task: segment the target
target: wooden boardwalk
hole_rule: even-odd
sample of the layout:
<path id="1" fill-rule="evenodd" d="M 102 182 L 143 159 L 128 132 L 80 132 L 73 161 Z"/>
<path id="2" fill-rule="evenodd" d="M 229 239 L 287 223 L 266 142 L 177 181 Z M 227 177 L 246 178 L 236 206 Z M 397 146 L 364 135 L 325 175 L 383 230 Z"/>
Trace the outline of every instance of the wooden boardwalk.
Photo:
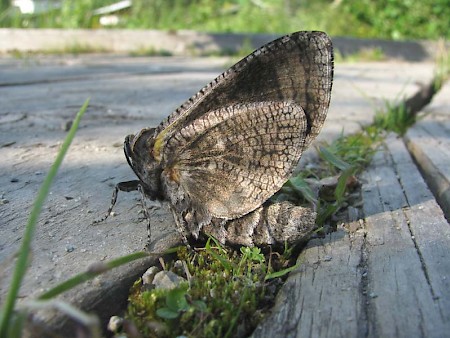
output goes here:
<path id="1" fill-rule="evenodd" d="M 64 135 L 67 124 L 87 97 L 91 96 L 91 104 L 45 206 L 34 242 L 33 261 L 21 291 L 22 299 L 32 298 L 47 288 L 87 268 L 90 263 L 107 260 L 142 249 L 146 239 L 145 226 L 138 221 L 135 194 L 120 194 L 116 217 L 94 227 L 89 224 L 106 210 L 114 183 L 134 178 L 126 163 L 121 146 L 125 135 L 156 124 L 173 109 L 224 69 L 226 60 L 140 58 L 90 56 L 85 57 L 50 57 L 24 60 L 0 59 L 0 198 L 0 260 L 2 275 L 0 282 L 0 299 L 4 299 L 13 265 L 12 257 L 17 249 L 32 201 Z M 409 131 L 404 140 L 390 135 L 386 148 L 381 149 L 363 179 L 362 195 L 364 203 L 360 210 L 354 210 L 352 221 L 325 238 L 311 240 L 299 259 L 302 264 L 297 272 L 292 273 L 280 294 L 272 314 L 254 333 L 254 337 L 445 337 L 450 330 L 450 228 L 441 209 L 448 210 L 449 124 L 448 84 L 442 91 L 448 93 L 429 105 L 431 114 Z M 331 109 L 320 139 L 331 139 L 343 132 L 350 133 L 371 121 L 376 107 L 382 107 L 385 100 L 394 100 L 401 91 L 408 97 L 420 90 L 420 81 L 430 82 L 434 70 L 430 64 L 387 63 L 337 64 Z M 126 303 L 126 291 L 132 282 L 151 262 L 147 261 L 129 265 L 106 274 L 61 297 L 87 310 L 94 310 L 104 321 Z M 162 207 L 155 217 L 154 236 L 158 251 L 178 241 L 171 214 Z M 50 328 L 66 335 L 71 330 L 64 320 L 52 313 L 38 313 L 36 320 L 52 323 Z"/>
<path id="2" fill-rule="evenodd" d="M 363 176 L 362 194 L 364 203 L 362 216 L 347 224 L 343 224 L 338 230 L 325 238 L 310 241 L 307 248 L 300 256 L 301 267 L 289 277 L 280 294 L 273 314 L 253 333 L 255 337 L 446 337 L 450 329 L 450 228 L 441 210 L 416 167 L 401 139 L 392 136 L 387 139 L 387 148 L 377 153 L 370 168 Z"/>

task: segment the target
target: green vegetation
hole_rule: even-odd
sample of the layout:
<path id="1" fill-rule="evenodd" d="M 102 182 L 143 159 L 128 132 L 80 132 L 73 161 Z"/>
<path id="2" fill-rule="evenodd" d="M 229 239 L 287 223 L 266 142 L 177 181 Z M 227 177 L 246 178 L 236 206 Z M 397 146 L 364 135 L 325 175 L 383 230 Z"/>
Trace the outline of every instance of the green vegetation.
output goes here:
<path id="1" fill-rule="evenodd" d="M 374 125 L 380 128 L 388 131 L 392 131 L 400 135 L 404 135 L 408 128 L 416 122 L 417 116 L 411 113 L 407 107 L 404 104 L 394 105 L 387 103 L 387 112 L 380 111 L 376 112 L 374 119 Z"/>
<path id="2" fill-rule="evenodd" d="M 239 331 L 239 336 L 249 335 L 262 318 L 264 309 L 269 309 L 274 298 L 274 291 L 282 285 L 275 278 L 281 277 L 291 270 L 283 268 L 289 261 L 282 255 L 270 253 L 265 256 L 259 248 L 242 247 L 239 251 L 225 248 L 211 237 L 203 248 L 192 250 L 182 247 L 177 251 L 177 259 L 183 263 L 183 268 L 172 263 L 168 269 L 187 279 L 171 290 L 157 288 L 148 290 L 148 285 L 143 285 L 141 280 L 137 281 L 131 291 L 125 320 L 131 322 L 144 337 L 174 337 L 182 335 L 189 337 L 235 337 Z M 126 330 L 117 336 L 132 334 Z"/>
<path id="3" fill-rule="evenodd" d="M 134 0 L 131 8 L 122 10 L 119 14 L 118 28 L 175 30 L 186 29 L 213 32 L 224 32 L 283 33 L 301 30 L 326 30 L 330 35 L 393 39 L 427 39 L 450 38 L 450 31 L 448 27 L 448 19 L 450 15 L 450 8 L 448 0 L 425 0 L 420 2 L 408 0 L 344 0 L 340 1 L 332 0 L 305 1 L 299 0 L 260 0 L 256 1 L 228 0 Z M 0 4 L 0 27 L 47 28 L 100 28 L 99 15 L 94 14 L 94 10 L 114 2 L 111 0 L 85 0 L 79 1 L 61 0 L 61 7 L 42 14 L 21 16 L 7 5 L 7 1 L 3 0 Z"/>

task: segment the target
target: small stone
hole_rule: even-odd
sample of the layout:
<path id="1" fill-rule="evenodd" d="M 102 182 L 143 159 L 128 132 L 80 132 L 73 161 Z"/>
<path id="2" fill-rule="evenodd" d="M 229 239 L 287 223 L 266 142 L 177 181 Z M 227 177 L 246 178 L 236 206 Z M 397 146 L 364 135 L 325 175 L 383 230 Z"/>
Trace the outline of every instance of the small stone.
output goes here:
<path id="1" fill-rule="evenodd" d="M 0 205 L 8 204 L 9 202 L 9 200 L 3 198 L 1 199 L 0 200 Z"/>
<path id="2" fill-rule="evenodd" d="M 173 269 L 172 270 L 176 273 L 181 276 L 184 276 L 185 274 L 183 263 L 181 260 L 176 260 L 173 265 Z"/>
<path id="3" fill-rule="evenodd" d="M 331 261 L 332 259 L 332 257 L 327 255 L 328 256 L 324 256 L 323 261 Z"/>
<path id="4" fill-rule="evenodd" d="M 183 264 L 181 260 L 178 260 L 174 262 L 174 269 L 181 269 L 183 268 Z"/>
<path id="5" fill-rule="evenodd" d="M 170 271 L 160 271 L 154 276 L 152 284 L 155 285 L 155 288 L 171 290 L 179 286 L 182 282 L 186 281 L 185 279 L 181 277 Z"/>
<path id="6" fill-rule="evenodd" d="M 100 287 L 102 286 L 102 282 L 100 278 L 99 277 L 95 277 L 92 281 L 92 285 L 96 287 Z"/>
<path id="7" fill-rule="evenodd" d="M 65 248 L 66 252 L 67 252 L 69 253 L 74 251 L 76 249 L 75 246 L 74 246 L 70 244 L 68 244 L 68 246 L 67 244 Z"/>
<path id="8" fill-rule="evenodd" d="M 370 298 L 376 298 L 379 296 L 373 292 L 372 291 L 369 295 Z"/>
<path id="9" fill-rule="evenodd" d="M 155 275 L 160 271 L 158 267 L 154 266 L 153 266 L 146 270 L 146 271 L 142 276 L 142 280 L 144 285 L 151 285 L 153 282 Z"/>
<path id="10" fill-rule="evenodd" d="M 119 332 L 119 330 L 121 330 L 123 323 L 123 318 L 118 316 L 112 316 L 109 321 L 107 327 L 108 330 L 115 333 Z"/>
<path id="11" fill-rule="evenodd" d="M 67 132 L 68 131 L 69 131 L 72 126 L 73 122 L 74 121 L 70 120 L 68 121 L 64 121 L 61 126 L 61 128 L 62 130 Z"/>

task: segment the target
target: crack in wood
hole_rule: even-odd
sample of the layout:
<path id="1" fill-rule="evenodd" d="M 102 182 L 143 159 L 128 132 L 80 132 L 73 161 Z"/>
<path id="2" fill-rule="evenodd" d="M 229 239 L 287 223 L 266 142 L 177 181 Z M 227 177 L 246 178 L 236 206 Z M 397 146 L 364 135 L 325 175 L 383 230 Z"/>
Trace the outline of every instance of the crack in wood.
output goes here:
<path id="1" fill-rule="evenodd" d="M 369 332 L 368 321 L 369 315 L 371 311 L 370 306 L 370 301 L 368 296 L 369 284 L 369 272 L 367 256 L 368 256 L 367 248 L 366 231 L 363 236 L 363 239 L 360 250 L 361 252 L 360 257 L 360 261 L 357 267 L 360 272 L 359 294 L 361 298 L 360 305 L 360 316 L 357 320 L 357 333 L 358 337 L 368 337 Z M 365 230 L 365 226 L 363 223 L 364 228 Z"/>
<path id="2" fill-rule="evenodd" d="M 437 299 L 436 294 L 431 283 L 429 273 L 427 269 L 427 266 L 419 246 L 417 242 L 412 229 L 411 230 L 410 222 L 408 218 L 407 214 L 405 211 L 406 207 L 402 209 L 403 213 L 404 218 L 405 217 L 408 230 L 409 230 L 411 237 L 411 239 L 417 252 L 417 254 L 419 258 L 424 276 L 427 282 L 430 289 L 430 291 L 433 297 L 433 299 Z"/>

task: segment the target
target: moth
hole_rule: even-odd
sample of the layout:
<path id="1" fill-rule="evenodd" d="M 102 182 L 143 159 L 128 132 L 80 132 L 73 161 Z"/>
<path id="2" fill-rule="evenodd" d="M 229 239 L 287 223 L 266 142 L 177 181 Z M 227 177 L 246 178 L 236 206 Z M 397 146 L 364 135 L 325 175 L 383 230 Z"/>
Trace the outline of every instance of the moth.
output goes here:
<path id="1" fill-rule="evenodd" d="M 296 206 L 288 202 L 270 203 L 269 199 L 289 179 L 303 152 L 318 134 L 325 120 L 330 101 L 333 77 L 333 53 L 332 44 L 325 32 L 303 32 L 286 35 L 259 48 L 223 73 L 184 103 L 155 128 L 145 128 L 136 135 L 129 135 L 125 138 L 124 149 L 126 159 L 139 180 L 118 183 L 107 216 L 115 204 L 118 191 L 128 191 L 139 190 L 145 198 L 167 202 L 180 232 L 185 239 L 196 238 L 202 233 L 211 234 L 223 243 L 252 246 L 296 242 L 308 236 L 314 227 L 316 214 L 312 208 Z"/>

